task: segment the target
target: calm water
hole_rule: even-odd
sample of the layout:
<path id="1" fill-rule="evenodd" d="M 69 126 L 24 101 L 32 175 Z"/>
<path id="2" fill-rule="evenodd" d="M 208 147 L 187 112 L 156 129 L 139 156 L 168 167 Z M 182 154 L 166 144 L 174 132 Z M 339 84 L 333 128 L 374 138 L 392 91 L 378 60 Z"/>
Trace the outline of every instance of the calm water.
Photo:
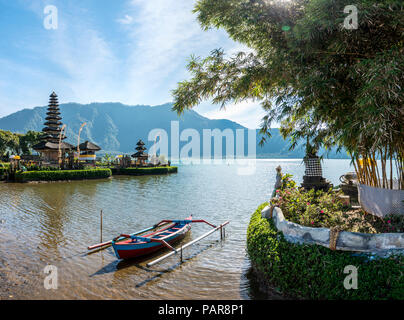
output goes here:
<path id="1" fill-rule="evenodd" d="M 275 167 L 280 164 L 285 172 L 294 174 L 297 181 L 301 182 L 304 170 L 300 160 L 257 160 L 255 174 L 247 176 L 237 175 L 237 165 L 220 164 L 180 166 L 178 174 L 163 176 L 135 177 L 115 177 L 107 180 L 30 184 L 0 183 L 0 298 L 33 299 L 255 299 L 263 297 L 249 273 L 250 266 L 246 251 L 246 231 L 251 214 L 263 202 L 269 199 L 272 192 L 275 178 Z M 226 220 L 232 220 L 226 231 L 226 239 L 220 243 L 220 234 L 216 233 L 184 251 L 185 263 L 180 264 L 175 256 L 151 268 L 146 268 L 146 263 L 151 260 L 124 262 L 117 260 L 111 248 L 91 255 L 84 255 L 87 246 L 100 242 L 100 209 L 104 211 L 103 240 L 108 240 L 122 233 L 130 233 L 147 227 L 165 218 L 184 218 L 190 214 L 217 224 Z M 323 165 L 324 175 L 336 185 L 341 174 L 351 170 L 348 160 L 326 160 Z M 45 290 L 43 284 L 45 276 L 44 269 L 47 264 L 58 266 L 58 290 Z M 209 230 L 208 226 L 196 223 L 184 243 Z"/>

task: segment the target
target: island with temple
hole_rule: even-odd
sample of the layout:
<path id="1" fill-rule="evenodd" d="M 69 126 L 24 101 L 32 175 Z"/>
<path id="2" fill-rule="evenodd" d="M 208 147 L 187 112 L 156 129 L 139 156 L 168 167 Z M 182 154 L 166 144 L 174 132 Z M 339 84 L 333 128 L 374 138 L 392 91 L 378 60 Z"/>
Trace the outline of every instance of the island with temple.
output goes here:
<path id="1" fill-rule="evenodd" d="M 146 152 L 145 144 L 140 138 L 137 143 L 135 148 L 136 152 L 130 156 L 121 157 L 118 165 L 111 167 L 112 173 L 114 175 L 146 175 L 177 173 L 179 167 L 171 166 L 171 162 L 166 160 L 163 156 L 158 157 L 155 155 L 149 156 Z M 132 157 L 135 160 L 131 160 Z"/>
<path id="2" fill-rule="evenodd" d="M 41 132 L 29 132 L 29 136 L 33 135 L 30 147 L 37 155 L 25 154 L 9 156 L 8 161 L 1 163 L 0 172 L 0 180 L 15 182 L 50 181 L 62 181 L 92 179 L 102 179 L 109 178 L 114 175 L 149 175 L 175 173 L 179 170 L 162 156 L 158 157 L 154 155 L 150 157 L 146 151 L 145 143 L 139 138 L 133 155 L 123 155 L 116 157 L 111 161 L 98 161 L 96 153 L 103 149 L 93 142 L 87 140 L 80 144 L 80 133 L 86 123 L 81 124 L 76 145 L 66 142 L 66 124 L 62 124 L 62 118 L 57 94 L 53 91 L 50 97 L 44 124 L 44 127 Z"/>

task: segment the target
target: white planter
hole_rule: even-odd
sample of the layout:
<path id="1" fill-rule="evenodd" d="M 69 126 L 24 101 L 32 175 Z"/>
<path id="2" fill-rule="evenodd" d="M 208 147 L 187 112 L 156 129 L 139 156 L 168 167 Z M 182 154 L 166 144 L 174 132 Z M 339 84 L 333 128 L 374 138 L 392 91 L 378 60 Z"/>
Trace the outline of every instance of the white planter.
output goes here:
<path id="1" fill-rule="evenodd" d="M 404 255 L 404 233 L 390 233 L 372 234 L 342 231 L 339 234 L 336 244 L 336 250 L 371 253 L 383 257 L 393 254 L 399 254 Z M 291 243 L 310 244 L 315 244 L 330 248 L 330 229 L 326 228 L 316 228 L 303 226 L 286 220 L 280 207 L 274 207 L 272 213 L 272 218 L 277 229 L 282 232 L 286 240 Z M 267 205 L 261 212 L 261 216 L 268 219 L 271 218 L 271 207 Z"/>
<path id="2" fill-rule="evenodd" d="M 390 214 L 404 214 L 404 190 L 395 190 L 380 188 L 373 187 L 361 184 L 358 185 L 359 202 L 364 211 L 380 217 L 383 217 Z"/>

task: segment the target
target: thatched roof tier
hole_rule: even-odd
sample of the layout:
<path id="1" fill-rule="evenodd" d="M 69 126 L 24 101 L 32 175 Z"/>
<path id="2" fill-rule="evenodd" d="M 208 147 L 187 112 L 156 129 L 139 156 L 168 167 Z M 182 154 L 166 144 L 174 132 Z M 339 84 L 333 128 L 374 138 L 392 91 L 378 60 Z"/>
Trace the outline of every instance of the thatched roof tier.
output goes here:
<path id="1" fill-rule="evenodd" d="M 46 127 L 42 129 L 43 132 L 58 133 L 62 130 L 61 129 L 60 127 Z"/>
<path id="2" fill-rule="evenodd" d="M 52 138 L 54 138 L 54 136 L 50 134 L 46 133 L 48 134 L 43 134 L 40 139 L 42 140 L 46 140 Z"/>
<path id="3" fill-rule="evenodd" d="M 48 141 L 43 141 L 37 144 L 32 147 L 35 151 L 52 150 L 59 150 L 59 143 L 47 142 Z M 63 150 L 70 150 L 74 149 L 74 146 L 68 143 L 64 142 L 63 141 L 60 145 L 60 149 Z"/>
<path id="4" fill-rule="evenodd" d="M 44 135 L 39 139 L 49 141 L 51 140 L 56 142 L 54 143 L 58 143 L 59 142 L 60 134 L 54 134 L 48 133 Z M 65 140 L 67 137 L 64 135 L 62 135 L 61 138 L 61 140 Z"/>
<path id="5" fill-rule="evenodd" d="M 48 109 L 48 113 L 47 111 L 46 115 L 51 116 L 56 116 L 60 115 L 59 109 L 56 110 Z"/>
<path id="6" fill-rule="evenodd" d="M 79 145 L 80 152 L 81 151 L 97 151 L 101 150 L 101 147 L 91 142 L 87 141 L 84 142 Z"/>
<path id="7" fill-rule="evenodd" d="M 133 158 L 146 159 L 148 158 L 148 154 L 143 152 L 138 152 L 132 155 Z"/>
<path id="8" fill-rule="evenodd" d="M 48 126 L 52 125 L 54 126 L 58 126 L 62 124 L 63 123 L 57 120 L 53 121 L 53 120 L 54 119 L 50 120 L 44 123 L 44 125 Z"/>
<path id="9" fill-rule="evenodd" d="M 142 152 L 140 151 L 145 151 L 146 149 L 146 148 L 142 146 L 139 146 L 135 148 L 137 151 Z"/>
<path id="10" fill-rule="evenodd" d="M 57 121 L 63 119 L 59 116 L 54 115 L 56 116 L 51 115 L 53 116 L 49 116 L 44 119 L 49 121 L 50 120 L 56 120 Z"/>

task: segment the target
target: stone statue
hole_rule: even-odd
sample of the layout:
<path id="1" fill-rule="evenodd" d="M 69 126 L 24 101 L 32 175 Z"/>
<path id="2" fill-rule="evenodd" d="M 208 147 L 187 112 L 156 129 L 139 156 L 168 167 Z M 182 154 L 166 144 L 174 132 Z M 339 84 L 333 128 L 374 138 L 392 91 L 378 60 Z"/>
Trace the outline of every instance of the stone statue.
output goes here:
<path id="1" fill-rule="evenodd" d="M 273 198 L 276 194 L 276 190 L 281 188 L 282 184 L 282 177 L 281 166 L 279 166 L 276 168 L 276 172 L 277 172 L 275 185 L 272 196 Z"/>

